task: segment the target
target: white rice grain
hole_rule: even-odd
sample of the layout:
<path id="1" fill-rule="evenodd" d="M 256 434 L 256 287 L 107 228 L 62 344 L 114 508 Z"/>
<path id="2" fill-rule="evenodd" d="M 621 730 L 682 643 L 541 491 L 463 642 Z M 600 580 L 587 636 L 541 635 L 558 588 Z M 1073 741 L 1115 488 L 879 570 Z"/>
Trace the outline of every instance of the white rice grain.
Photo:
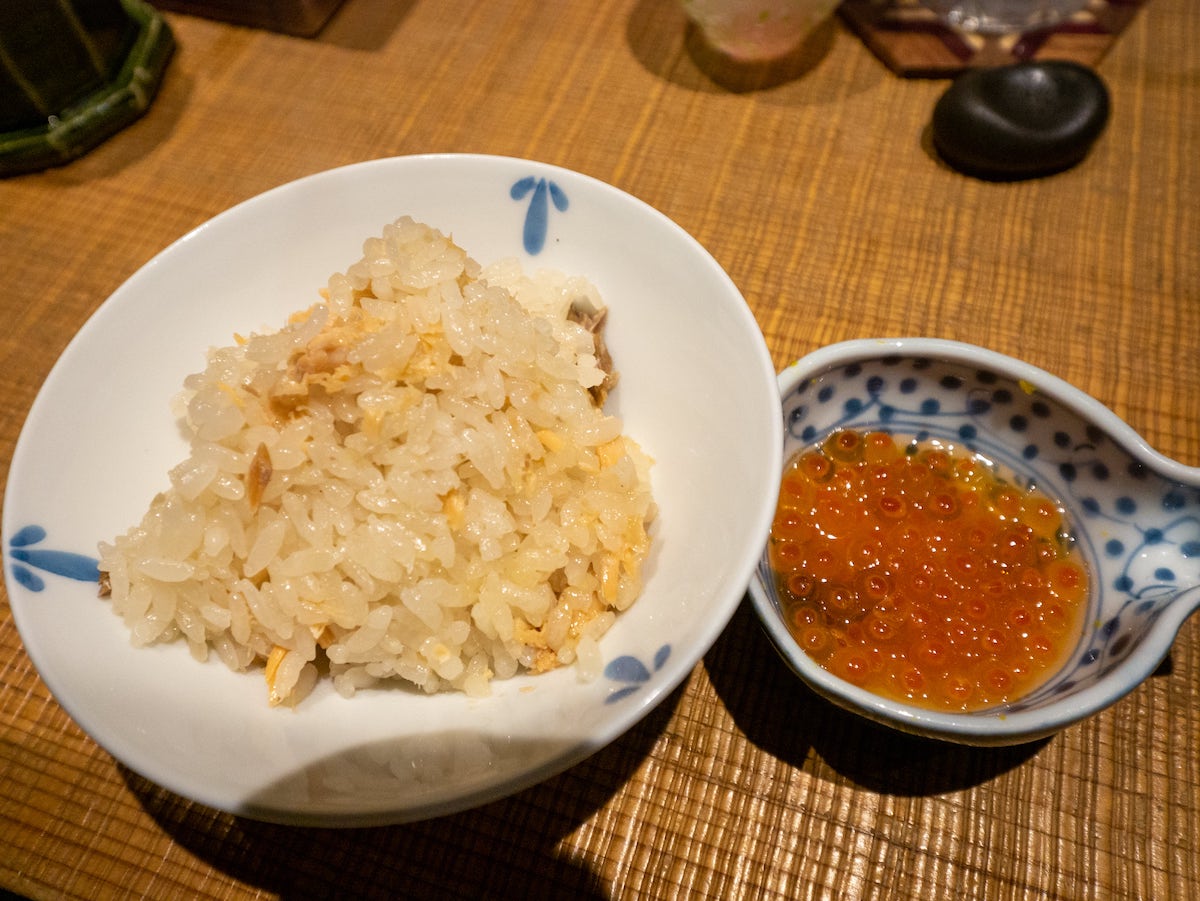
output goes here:
<path id="1" fill-rule="evenodd" d="M 574 664 L 583 679 L 597 678 L 603 663 L 599 640 L 637 595 L 654 512 L 647 458 L 589 391 L 605 381 L 593 335 L 570 319 L 573 306 L 595 313 L 604 307 L 595 288 L 580 278 L 545 272 L 528 277 L 512 259 L 482 269 L 446 236 L 410 219 L 400 219 L 364 243 L 363 258 L 329 279 L 322 302 L 291 317 L 284 327 L 211 350 L 205 371 L 188 376 L 174 408 L 191 437 L 189 456 L 170 471 L 170 488 L 154 499 L 140 524 L 99 549 L 114 605 L 137 646 L 183 639 L 198 659 L 212 652 L 231 669 L 264 668 L 271 702 L 296 704 L 327 672 L 336 691 L 347 696 L 381 681 L 399 679 L 426 693 L 454 689 L 481 698 L 494 680 Z"/>

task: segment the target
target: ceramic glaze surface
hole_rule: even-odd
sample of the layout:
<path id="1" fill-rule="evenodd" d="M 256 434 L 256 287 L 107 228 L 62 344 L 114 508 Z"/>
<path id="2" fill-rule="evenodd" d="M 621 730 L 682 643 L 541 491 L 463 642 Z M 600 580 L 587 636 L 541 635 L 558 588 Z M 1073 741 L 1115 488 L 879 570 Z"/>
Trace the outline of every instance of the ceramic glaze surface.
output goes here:
<path id="1" fill-rule="evenodd" d="M 900 436 L 944 439 L 993 461 L 1022 487 L 1034 487 L 1062 502 L 1091 574 L 1085 627 L 1066 666 L 1039 688 L 1016 702 L 974 715 L 902 716 L 917 732 L 976 728 L 961 721 L 992 721 L 984 736 L 1000 737 L 1017 714 L 1026 714 L 1013 728 L 1044 732 L 1051 722 L 1040 713 L 1060 702 L 1078 713 L 1095 700 L 1085 696 L 1113 688 L 1107 679 L 1135 654 L 1145 652 L 1152 632 L 1169 610 L 1175 627 L 1182 612 L 1176 603 L 1182 593 L 1200 583 L 1200 489 L 1195 482 L 1181 481 L 1168 465 L 1166 474 L 1155 468 L 1153 456 L 1115 416 L 1053 377 L 998 355 L 952 343 L 914 339 L 891 342 L 850 342 L 819 353 L 822 361 L 781 376 L 785 460 L 839 428 L 882 429 Z M 779 609 L 769 563 L 764 553 L 752 588 L 761 613 Z M 849 687 L 817 668 L 785 647 L 785 655 L 827 695 Z M 874 714 L 886 715 L 892 706 L 871 704 Z M 1137 684 L 1126 681 L 1115 688 L 1121 695 Z"/>
<path id="2" fill-rule="evenodd" d="M 781 440 L 775 372 L 760 331 L 738 290 L 706 251 L 670 220 L 629 195 L 580 174 L 522 159 L 450 155 L 385 159 L 334 170 L 283 186 L 218 216 L 158 255 L 107 300 L 70 344 L 42 386 L 17 446 L 7 488 L 2 545 L 9 596 L 23 643 L 46 684 L 81 727 L 123 763 L 151 781 L 209 806 L 260 819 L 316 825 L 361 825 L 401 822 L 460 810 L 517 791 L 573 764 L 623 733 L 677 687 L 719 634 L 743 596 L 773 515 Z M 589 278 L 609 307 L 606 337 L 621 379 L 607 406 L 654 459 L 652 486 L 658 507 L 642 595 L 600 642 L 606 668 L 596 680 L 584 682 L 572 668 L 495 682 L 490 698 L 422 694 L 393 685 L 344 699 L 324 683 L 293 712 L 266 706 L 258 673 L 233 673 L 215 660 L 198 664 L 181 643 L 135 650 L 125 627 L 97 593 L 96 545 L 133 526 L 187 449 L 169 406 L 187 374 L 203 368 L 206 349 L 231 343 L 234 332 L 279 327 L 291 312 L 315 302 L 328 277 L 359 258 L 363 241 L 405 214 L 445 231 L 482 264 L 516 257 L 528 271 L 543 267 Z"/>

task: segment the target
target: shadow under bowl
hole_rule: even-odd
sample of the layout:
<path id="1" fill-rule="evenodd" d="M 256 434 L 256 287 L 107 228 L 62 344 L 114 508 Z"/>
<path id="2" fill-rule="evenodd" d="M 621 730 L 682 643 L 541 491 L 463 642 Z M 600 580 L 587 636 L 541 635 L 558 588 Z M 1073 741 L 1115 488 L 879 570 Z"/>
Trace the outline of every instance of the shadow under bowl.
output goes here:
<path id="1" fill-rule="evenodd" d="M 755 608 L 774 645 L 792 669 L 816 691 L 839 706 L 905 732 L 971 745 L 1014 745 L 1046 737 L 1109 706 L 1138 686 L 1161 662 L 1184 621 L 1200 604 L 1200 472 L 1156 453 L 1130 427 L 1099 402 L 1060 379 L 1024 362 L 972 345 L 934 338 L 861 339 L 828 346 L 803 358 L 779 375 L 786 461 L 839 429 L 882 430 L 901 436 L 942 439 L 991 460 L 1026 487 L 1035 487 L 1062 503 L 1090 575 L 1084 626 L 1065 664 L 1030 693 L 1002 705 L 968 713 L 943 713 L 887 699 L 838 678 L 806 656 L 785 624 L 766 550 L 749 587 Z"/>

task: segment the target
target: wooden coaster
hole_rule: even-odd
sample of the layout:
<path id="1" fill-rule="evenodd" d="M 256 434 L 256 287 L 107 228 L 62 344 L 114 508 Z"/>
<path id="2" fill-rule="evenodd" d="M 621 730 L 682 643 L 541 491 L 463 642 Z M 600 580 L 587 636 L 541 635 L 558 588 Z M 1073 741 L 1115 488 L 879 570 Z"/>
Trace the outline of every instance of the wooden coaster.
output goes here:
<path id="1" fill-rule="evenodd" d="M 1055 27 L 1018 35 L 987 36 L 964 33 L 941 23 L 934 13 L 920 5 L 919 0 L 844 0 L 839 8 L 841 16 L 871 50 L 896 74 L 907 77 L 950 77 L 967 69 L 1002 65 L 1028 60 L 1067 60 L 1090 66 L 1098 62 L 1147 0 L 1091 0 L 1086 8 Z"/>

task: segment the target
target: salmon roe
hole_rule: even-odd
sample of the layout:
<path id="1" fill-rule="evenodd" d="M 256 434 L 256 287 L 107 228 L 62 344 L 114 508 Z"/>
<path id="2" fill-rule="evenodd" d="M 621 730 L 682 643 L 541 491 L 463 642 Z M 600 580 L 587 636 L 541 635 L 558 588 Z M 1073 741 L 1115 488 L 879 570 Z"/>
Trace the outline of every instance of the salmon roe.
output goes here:
<path id="1" fill-rule="evenodd" d="M 902 443 L 886 432 L 840 431 L 791 459 L 785 469 L 769 547 L 781 605 L 793 636 L 811 658 L 837 676 L 880 695 L 936 710 L 965 712 L 1012 701 L 1035 688 L 1064 662 L 1081 629 L 1089 581 L 1086 566 L 1070 535 L 1061 506 L 1037 490 L 1017 487 L 984 459 L 936 441 Z"/>

